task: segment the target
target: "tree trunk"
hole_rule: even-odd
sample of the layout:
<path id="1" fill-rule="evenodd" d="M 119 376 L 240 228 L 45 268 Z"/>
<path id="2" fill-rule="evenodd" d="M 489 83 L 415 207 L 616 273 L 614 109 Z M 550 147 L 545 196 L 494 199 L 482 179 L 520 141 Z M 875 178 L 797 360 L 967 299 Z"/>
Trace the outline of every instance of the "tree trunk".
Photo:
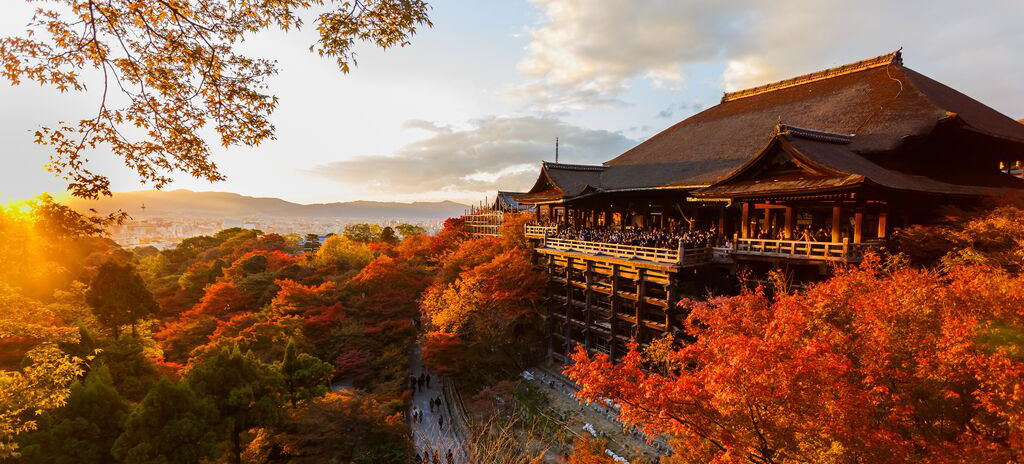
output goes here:
<path id="1" fill-rule="evenodd" d="M 113 332 L 115 340 L 119 339 L 120 327 L 119 325 L 115 324 L 113 326 Z"/>
<path id="2" fill-rule="evenodd" d="M 236 431 L 234 434 L 232 439 L 236 464 L 242 464 L 241 455 L 242 451 L 241 446 L 241 442 L 240 431 Z"/>

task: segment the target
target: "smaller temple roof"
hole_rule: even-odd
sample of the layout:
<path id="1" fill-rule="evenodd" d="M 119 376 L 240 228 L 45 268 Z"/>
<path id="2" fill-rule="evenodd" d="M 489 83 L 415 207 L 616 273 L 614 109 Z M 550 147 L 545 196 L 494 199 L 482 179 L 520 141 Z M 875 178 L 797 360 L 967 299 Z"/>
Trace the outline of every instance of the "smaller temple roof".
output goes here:
<path id="1" fill-rule="evenodd" d="M 531 206 L 518 203 L 518 198 L 526 194 L 523 192 L 518 192 L 498 191 L 495 201 L 492 208 L 499 211 L 511 211 L 513 212 L 529 210 Z"/>
<path id="2" fill-rule="evenodd" d="M 950 195 L 990 195 L 999 193 L 1002 189 L 994 186 L 1007 185 L 1006 175 L 978 185 L 953 184 L 918 175 L 913 175 L 883 167 L 851 149 L 854 136 L 779 124 L 772 139 L 761 152 L 711 186 L 696 190 L 693 196 L 728 198 L 755 196 L 769 194 L 778 195 L 839 190 L 865 185 L 872 185 L 888 189 Z M 788 162 L 790 168 L 772 171 L 766 166 L 773 162 L 776 167 Z"/>
<path id="3" fill-rule="evenodd" d="M 543 161 L 539 178 L 529 192 L 519 197 L 517 201 L 532 203 L 543 203 L 560 201 L 564 198 L 572 198 L 597 189 L 600 184 L 602 172 L 607 168 L 605 166 L 558 163 Z"/>

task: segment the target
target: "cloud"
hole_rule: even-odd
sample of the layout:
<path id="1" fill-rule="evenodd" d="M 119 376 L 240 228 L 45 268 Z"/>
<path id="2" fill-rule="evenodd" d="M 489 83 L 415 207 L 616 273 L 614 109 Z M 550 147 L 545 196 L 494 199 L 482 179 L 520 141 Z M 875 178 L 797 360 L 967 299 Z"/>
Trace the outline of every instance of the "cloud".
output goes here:
<path id="1" fill-rule="evenodd" d="M 921 62 L 934 74 L 943 74 L 951 84 L 975 82 L 980 91 L 996 98 L 1003 92 L 1021 93 L 1020 79 L 993 79 L 993 76 L 1020 76 L 1024 69 L 1023 29 L 1019 27 L 1021 3 L 1014 0 L 936 0 L 928 2 L 893 2 L 889 0 L 788 0 L 783 2 L 760 0 L 686 0 L 529 0 L 540 12 L 538 21 L 529 29 L 529 43 L 518 69 L 530 79 L 519 94 L 551 107 L 570 104 L 576 107 L 613 103 L 638 80 L 656 87 L 680 88 L 693 66 L 711 64 L 723 69 L 719 83 L 723 90 L 734 90 L 886 53 L 903 46 L 910 66 Z M 1024 113 L 1024 101 L 1016 105 Z"/>
<path id="2" fill-rule="evenodd" d="M 674 119 L 677 114 L 681 116 L 689 116 L 703 110 L 706 106 L 701 102 L 696 100 L 691 102 L 686 102 L 674 103 L 663 109 L 656 114 L 656 117 L 662 119 Z"/>
<path id="3" fill-rule="evenodd" d="M 480 197 L 493 194 L 497 190 L 528 189 L 536 179 L 540 161 L 553 159 L 555 137 L 560 137 L 560 161 L 584 164 L 598 164 L 619 154 L 634 145 L 635 141 L 621 134 L 603 130 L 593 130 L 569 124 L 554 118 L 520 117 L 493 117 L 470 121 L 465 127 L 457 128 L 424 121 L 408 121 L 406 127 L 427 130 L 429 135 L 424 139 L 408 144 L 393 154 L 366 156 L 323 164 L 310 171 L 317 176 L 395 195 L 417 195 L 445 193 L 450 197 Z"/>

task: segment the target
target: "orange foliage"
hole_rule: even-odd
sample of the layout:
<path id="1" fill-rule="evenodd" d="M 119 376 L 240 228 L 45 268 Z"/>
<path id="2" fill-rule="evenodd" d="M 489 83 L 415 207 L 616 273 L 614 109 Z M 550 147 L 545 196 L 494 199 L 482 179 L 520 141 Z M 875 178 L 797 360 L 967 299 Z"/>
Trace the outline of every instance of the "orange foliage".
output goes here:
<path id="1" fill-rule="evenodd" d="M 457 247 L 444 256 L 441 263 L 441 267 L 438 272 L 437 280 L 443 283 L 453 282 L 462 273 L 491 260 L 506 249 L 502 241 L 495 237 L 484 237 L 460 242 Z"/>
<path id="2" fill-rule="evenodd" d="M 634 349 L 616 366 L 603 355 L 591 357 L 578 350 L 565 374 L 582 385 L 581 397 L 592 402 L 611 397 L 621 404 L 623 421 L 641 426 L 651 435 L 668 434 L 680 440 L 679 459 L 706 462 L 792 461 L 897 462 L 1009 462 L 1024 450 L 1024 301 L 1024 278 L 991 267 L 959 266 L 943 272 L 884 266 L 871 256 L 858 268 L 839 269 L 835 277 L 799 295 L 782 295 L 773 300 L 758 292 L 701 303 L 683 302 L 692 309 L 685 328 L 696 341 L 677 350 L 657 350 L 644 356 Z"/>
<path id="3" fill-rule="evenodd" d="M 195 318 L 203 315 L 216 317 L 248 310 L 249 298 L 234 285 L 234 283 L 223 281 L 210 285 L 207 289 L 201 300 L 190 310 L 182 313 L 182 318 Z"/>
<path id="4" fill-rule="evenodd" d="M 594 439 L 585 434 L 575 440 L 573 452 L 567 464 L 615 464 L 615 461 L 603 451 L 607 444 L 603 441 Z"/>
<path id="5" fill-rule="evenodd" d="M 457 373 L 460 366 L 465 365 L 466 351 L 464 342 L 454 334 L 439 332 L 430 332 L 422 343 L 422 356 L 424 363 L 440 375 L 452 375 Z"/>
<path id="6" fill-rule="evenodd" d="M 468 238 L 468 234 L 466 231 L 464 221 L 460 218 L 448 218 L 445 222 L 441 231 L 432 237 L 430 248 L 430 254 L 434 256 L 440 256 L 456 248 L 460 243 Z"/>
<path id="7" fill-rule="evenodd" d="M 259 257 L 264 257 L 267 264 L 255 272 L 276 272 L 288 266 L 296 264 L 298 259 L 279 251 L 254 250 L 246 253 L 241 256 L 234 261 L 231 266 L 224 270 L 224 275 L 227 280 L 237 280 L 246 276 L 249 272 L 246 271 L 246 265 L 252 258 Z"/>
<path id="8" fill-rule="evenodd" d="M 336 303 L 338 298 L 337 285 L 333 282 L 325 282 L 319 285 L 304 285 L 289 279 L 275 281 L 279 289 L 271 304 L 272 309 L 279 312 L 296 314 L 300 314 L 314 308 L 330 306 Z"/>
<path id="9" fill-rule="evenodd" d="M 408 236 L 394 248 L 395 254 L 395 258 L 401 261 L 409 261 L 424 262 L 430 257 L 433 238 L 424 234 Z"/>

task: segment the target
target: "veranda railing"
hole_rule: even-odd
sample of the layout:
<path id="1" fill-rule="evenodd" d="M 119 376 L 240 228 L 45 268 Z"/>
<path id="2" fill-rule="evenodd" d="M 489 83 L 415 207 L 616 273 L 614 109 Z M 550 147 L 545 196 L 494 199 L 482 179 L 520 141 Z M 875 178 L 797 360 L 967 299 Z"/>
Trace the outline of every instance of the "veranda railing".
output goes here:
<path id="1" fill-rule="evenodd" d="M 582 241 L 547 237 L 544 242 L 545 247 L 558 250 L 570 251 L 628 259 L 636 259 L 654 262 L 687 266 L 706 263 L 711 260 L 712 252 L 711 247 L 691 248 L 680 247 L 675 249 L 635 246 L 598 242 Z"/>
<path id="2" fill-rule="evenodd" d="M 850 244 L 847 238 L 840 242 L 820 242 L 785 240 L 759 239 L 743 239 L 737 238 L 732 253 L 781 257 L 796 259 L 835 261 L 843 261 L 858 260 L 862 258 L 865 250 L 878 246 L 877 243 Z"/>
<path id="3" fill-rule="evenodd" d="M 525 235 L 529 238 L 543 238 L 546 232 L 549 235 L 554 234 L 557 230 L 557 225 L 552 225 L 548 226 L 527 224 L 525 227 Z"/>

